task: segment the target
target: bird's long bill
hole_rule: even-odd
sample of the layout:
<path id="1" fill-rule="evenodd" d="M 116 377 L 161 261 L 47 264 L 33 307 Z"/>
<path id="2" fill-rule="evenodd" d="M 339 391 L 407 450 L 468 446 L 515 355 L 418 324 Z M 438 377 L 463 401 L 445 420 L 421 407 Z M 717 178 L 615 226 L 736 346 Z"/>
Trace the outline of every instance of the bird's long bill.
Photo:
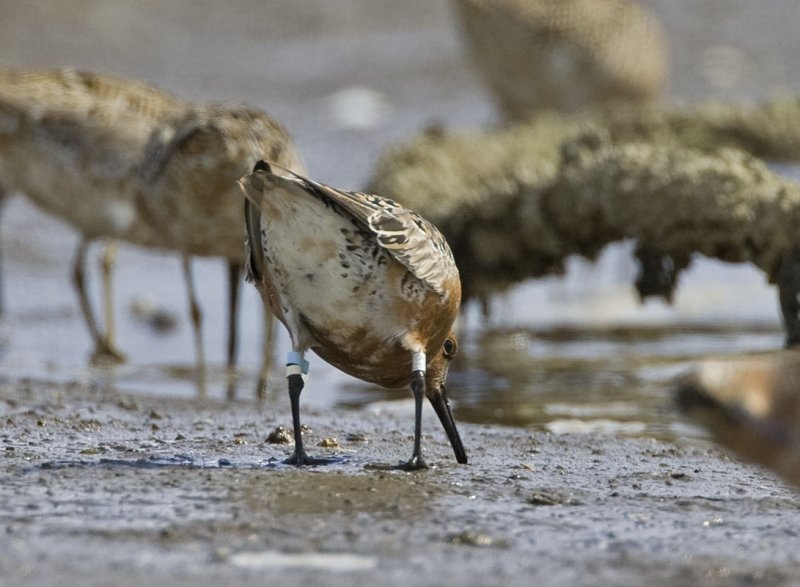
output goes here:
<path id="1" fill-rule="evenodd" d="M 446 393 L 445 387 L 442 386 L 439 392 L 430 395 L 429 400 L 435 411 L 447 435 L 455 454 L 457 462 L 461 464 L 467 464 L 468 461 L 466 453 L 459 435 Z"/>

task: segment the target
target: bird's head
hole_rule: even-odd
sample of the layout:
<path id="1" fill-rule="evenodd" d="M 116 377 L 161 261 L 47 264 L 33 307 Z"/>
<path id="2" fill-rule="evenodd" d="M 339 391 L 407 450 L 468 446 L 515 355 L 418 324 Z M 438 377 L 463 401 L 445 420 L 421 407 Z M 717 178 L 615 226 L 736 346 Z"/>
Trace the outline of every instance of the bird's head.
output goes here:
<path id="1" fill-rule="evenodd" d="M 458 349 L 458 343 L 455 334 L 450 332 L 440 347 L 431 354 L 427 366 L 425 379 L 426 383 L 426 394 L 438 417 L 445 431 L 453 449 L 458 463 L 466 464 L 468 459 L 459 435 L 446 393 L 446 381 L 450 363 L 457 353 Z"/>

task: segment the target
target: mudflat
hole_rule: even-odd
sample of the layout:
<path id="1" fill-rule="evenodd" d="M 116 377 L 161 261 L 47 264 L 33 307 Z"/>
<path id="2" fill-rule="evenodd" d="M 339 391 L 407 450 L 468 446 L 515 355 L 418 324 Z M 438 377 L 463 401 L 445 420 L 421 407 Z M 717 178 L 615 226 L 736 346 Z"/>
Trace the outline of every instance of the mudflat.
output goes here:
<path id="1" fill-rule="evenodd" d="M 366 464 L 402 462 L 411 450 L 411 410 L 306 410 L 308 452 L 341 457 L 339 464 L 301 469 L 281 464 L 291 447 L 266 441 L 277 426 L 290 426 L 288 405 L 219 402 L 125 395 L 76 384 L 66 386 L 28 380 L 0 384 L 0 585 L 261 585 L 283 580 L 313 585 L 424 584 L 582 585 L 589 584 L 642 585 L 793 583 L 800 580 L 800 511 L 796 494 L 760 469 L 737 463 L 699 440 L 687 447 L 655 441 L 580 434 L 559 435 L 489 425 L 463 425 L 462 433 L 471 458 L 469 466 L 458 466 L 432 412 L 426 414 L 424 447 L 434 469 L 413 473 L 369 470 Z"/>

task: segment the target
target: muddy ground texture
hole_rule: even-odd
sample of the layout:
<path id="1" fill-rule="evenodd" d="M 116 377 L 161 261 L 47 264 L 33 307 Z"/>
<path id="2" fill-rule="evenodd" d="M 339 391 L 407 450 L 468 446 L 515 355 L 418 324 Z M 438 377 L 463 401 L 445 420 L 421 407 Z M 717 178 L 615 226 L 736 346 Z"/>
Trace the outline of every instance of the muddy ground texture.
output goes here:
<path id="1" fill-rule="evenodd" d="M 471 464 L 458 467 L 432 412 L 426 414 L 424 448 L 433 468 L 424 472 L 374 471 L 364 465 L 399 462 L 410 455 L 412 422 L 411 410 L 370 408 L 322 413 L 304 409 L 309 453 L 341 457 L 341 463 L 301 470 L 281 464 L 292 447 L 266 441 L 277 426 L 290 426 L 288 402 L 266 405 L 131 396 L 80 384 L 62 386 L 28 380 L 0 382 L 0 585 L 16 585 L 118 585 L 263 585 L 275 580 L 332 585 L 405 584 L 425 578 L 426 584 L 486 585 L 493 584 L 650 584 L 797 584 L 800 580 L 800 515 L 797 496 L 790 489 L 757 468 L 737 463 L 709 445 L 679 446 L 646 440 L 584 435 L 557 435 L 493 426 L 461 425 Z"/>

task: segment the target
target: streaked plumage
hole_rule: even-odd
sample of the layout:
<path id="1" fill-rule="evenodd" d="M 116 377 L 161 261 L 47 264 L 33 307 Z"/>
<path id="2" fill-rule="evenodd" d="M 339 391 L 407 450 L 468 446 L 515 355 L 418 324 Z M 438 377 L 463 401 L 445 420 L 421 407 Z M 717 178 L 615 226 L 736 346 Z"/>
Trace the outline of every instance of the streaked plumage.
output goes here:
<path id="1" fill-rule="evenodd" d="M 286 130 L 270 116 L 246 105 L 230 104 L 211 104 L 187 109 L 154 128 L 146 145 L 139 170 L 142 187 L 138 201 L 142 214 L 151 226 L 156 227 L 162 238 L 186 256 L 221 256 L 228 259 L 230 276 L 229 365 L 235 364 L 236 319 L 238 291 L 243 254 L 242 245 L 244 234 L 237 182 L 259 159 L 266 158 L 295 171 L 303 172 L 304 168 L 300 156 Z M 272 357 L 272 340 L 273 326 L 270 313 L 265 313 L 263 361 L 257 386 L 257 395 L 263 393 Z M 195 323 L 197 354 L 202 357 L 202 341 L 199 335 L 200 324 Z M 197 305 L 192 296 L 191 302 L 193 320 L 197 314 Z M 235 393 L 235 387 L 232 381 L 227 392 L 230 397 Z"/>
<path id="2" fill-rule="evenodd" d="M 449 246 L 436 228 L 414 212 L 380 196 L 338 190 L 285 171 L 274 172 L 263 162 L 240 182 L 248 201 L 245 210 L 249 246 L 247 270 L 266 303 L 289 330 L 295 352 L 311 349 L 328 362 L 352 376 L 388 387 L 401 387 L 415 381 L 412 359 L 415 353 L 426 355 L 423 390 L 414 389 L 420 410 L 422 393 L 427 394 L 443 423 L 460 463 L 467 460 L 447 403 L 444 384 L 456 344 L 452 329 L 460 303 L 460 279 Z M 294 461 L 307 462 L 296 421 Z M 416 447 L 411 466 L 425 466 Z"/>
<path id="3" fill-rule="evenodd" d="M 75 266 L 76 283 L 83 283 L 83 259 L 88 241 L 105 236 L 148 247 L 179 251 L 183 255 L 186 278 L 191 281 L 189 256 L 222 256 L 229 261 L 232 295 L 235 299 L 242 257 L 241 205 L 230 190 L 239 191 L 236 182 L 259 158 L 275 158 L 277 162 L 302 172 L 301 160 L 285 130 L 266 114 L 242 105 L 196 105 L 143 83 L 79 71 L 0 71 L 0 182 L 7 188 L 20 191 L 45 210 L 71 223 L 83 236 Z M 199 312 L 191 283 L 189 287 L 199 360 L 202 364 Z M 112 344 L 93 327 L 97 349 L 113 352 Z M 94 320 L 85 292 L 80 292 L 82 307 L 90 325 Z M 229 360 L 234 361 L 235 345 L 230 344 Z M 203 368 L 198 368 L 202 388 Z M 235 340 L 234 322 L 230 341 Z"/>
<path id="4" fill-rule="evenodd" d="M 0 70 L 0 181 L 7 190 L 22 192 L 40 208 L 70 223 L 82 236 L 73 265 L 73 278 L 87 325 L 94 340 L 96 357 L 122 359 L 115 347 L 113 321 L 107 321 L 105 333 L 100 331 L 85 290 L 85 257 L 90 241 L 104 237 L 117 238 L 145 246 L 157 246 L 158 236 L 151 226 L 143 220 L 136 207 L 138 166 L 142 151 L 155 124 L 188 108 L 188 103 L 138 82 L 70 70 L 33 71 Z M 106 284 L 110 284 L 110 275 L 105 275 Z"/>
<path id="5" fill-rule="evenodd" d="M 650 104 L 661 95 L 666 75 L 668 54 L 664 36 L 658 21 L 641 2 L 633 0 L 454 0 L 455 14 L 461 21 L 464 38 L 474 62 L 506 117 L 513 120 L 524 120 L 539 111 L 553 109 L 566 112 L 574 112 L 608 103 L 623 102 L 638 104 Z"/>

